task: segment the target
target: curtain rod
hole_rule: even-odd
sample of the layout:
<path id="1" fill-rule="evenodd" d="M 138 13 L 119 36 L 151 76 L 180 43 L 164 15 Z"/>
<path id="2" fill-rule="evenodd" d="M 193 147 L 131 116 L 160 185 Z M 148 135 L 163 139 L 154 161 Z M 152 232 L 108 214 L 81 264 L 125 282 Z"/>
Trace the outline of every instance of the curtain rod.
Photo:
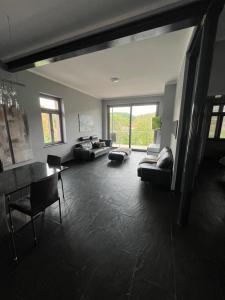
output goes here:
<path id="1" fill-rule="evenodd" d="M 15 85 L 16 85 L 24 87 L 27 86 L 25 84 L 18 82 L 5 79 L 1 78 L 0 77 L 0 81 L 8 83 Z"/>

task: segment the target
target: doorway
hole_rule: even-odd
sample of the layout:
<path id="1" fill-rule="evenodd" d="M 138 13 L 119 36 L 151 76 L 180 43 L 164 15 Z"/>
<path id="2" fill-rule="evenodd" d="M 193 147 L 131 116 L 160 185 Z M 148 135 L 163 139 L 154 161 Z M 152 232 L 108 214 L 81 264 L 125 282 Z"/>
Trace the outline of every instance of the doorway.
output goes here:
<path id="1" fill-rule="evenodd" d="M 146 150 L 148 145 L 156 143 L 157 136 L 160 129 L 160 119 L 158 116 L 158 104 L 132 104 L 125 106 L 109 106 L 109 122 L 108 126 L 109 130 L 109 136 L 112 141 L 113 147 L 127 147 L 131 148 L 135 150 L 144 151 Z"/>

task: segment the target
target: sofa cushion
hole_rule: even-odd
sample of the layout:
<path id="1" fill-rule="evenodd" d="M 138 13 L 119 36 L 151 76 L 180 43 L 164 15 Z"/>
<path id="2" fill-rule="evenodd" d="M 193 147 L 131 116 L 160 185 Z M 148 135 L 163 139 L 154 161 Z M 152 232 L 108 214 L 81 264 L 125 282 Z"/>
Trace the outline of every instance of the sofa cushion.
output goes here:
<path id="1" fill-rule="evenodd" d="M 159 168 L 168 169 L 172 169 L 173 165 L 173 160 L 171 150 L 170 150 L 168 151 L 167 151 L 162 154 L 160 154 L 160 156 L 157 162 L 156 166 Z"/>
<path id="2" fill-rule="evenodd" d="M 103 148 L 94 149 L 92 150 L 93 156 L 93 157 L 97 157 L 107 153 L 111 150 L 110 149 L 109 147 L 101 147 Z"/>
<path id="3" fill-rule="evenodd" d="M 92 143 L 89 141 L 82 143 L 81 145 L 83 149 L 87 150 L 91 150 L 92 148 Z"/>
<path id="4" fill-rule="evenodd" d="M 172 150 L 168 147 L 163 147 L 163 148 L 160 152 L 158 156 L 159 157 L 161 156 L 159 155 L 163 155 L 166 151 L 167 152 Z"/>

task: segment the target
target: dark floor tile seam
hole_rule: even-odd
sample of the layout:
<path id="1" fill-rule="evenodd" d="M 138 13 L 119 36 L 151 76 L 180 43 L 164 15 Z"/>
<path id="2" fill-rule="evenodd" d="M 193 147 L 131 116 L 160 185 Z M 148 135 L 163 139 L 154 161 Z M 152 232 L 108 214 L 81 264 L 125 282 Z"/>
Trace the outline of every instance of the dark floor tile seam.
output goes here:
<path id="1" fill-rule="evenodd" d="M 173 279 L 174 287 L 173 285 L 174 293 L 174 300 L 177 300 L 177 288 L 176 271 L 176 266 L 175 249 L 174 239 L 173 228 L 173 224 L 174 223 L 170 222 L 170 237 L 171 243 L 172 259 L 172 265 Z"/>

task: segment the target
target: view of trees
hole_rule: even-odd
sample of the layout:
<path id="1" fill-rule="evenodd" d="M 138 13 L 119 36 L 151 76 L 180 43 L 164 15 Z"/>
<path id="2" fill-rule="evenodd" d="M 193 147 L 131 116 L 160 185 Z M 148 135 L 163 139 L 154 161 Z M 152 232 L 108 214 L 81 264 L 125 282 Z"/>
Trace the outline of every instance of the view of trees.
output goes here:
<path id="1" fill-rule="evenodd" d="M 152 118 L 156 116 L 153 112 L 148 114 L 145 114 L 136 116 L 132 116 L 131 125 L 131 132 L 132 130 L 131 139 L 131 145 L 146 146 L 151 143 L 154 143 L 154 131 L 152 128 Z M 111 136 L 113 143 L 117 144 L 128 145 L 129 143 L 129 135 L 130 117 L 130 113 L 120 112 L 110 113 L 110 130 Z"/>

